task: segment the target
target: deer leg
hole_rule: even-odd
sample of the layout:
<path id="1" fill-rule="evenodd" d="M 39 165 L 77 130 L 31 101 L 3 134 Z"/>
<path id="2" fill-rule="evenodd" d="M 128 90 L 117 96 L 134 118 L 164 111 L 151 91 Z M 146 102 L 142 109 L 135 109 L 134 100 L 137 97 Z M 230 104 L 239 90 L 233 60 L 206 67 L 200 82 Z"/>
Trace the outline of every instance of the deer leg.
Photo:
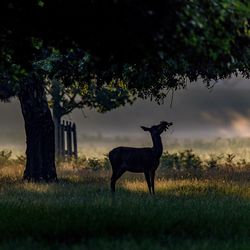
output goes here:
<path id="1" fill-rule="evenodd" d="M 114 194 L 115 190 L 115 186 L 116 182 L 122 175 L 125 171 L 126 170 L 121 169 L 116 172 L 113 172 L 111 179 L 111 192 L 113 192 Z"/>
<path id="2" fill-rule="evenodd" d="M 151 181 L 152 193 L 155 194 L 154 184 L 155 172 L 156 171 L 152 171 L 151 174 Z"/>
<path id="3" fill-rule="evenodd" d="M 151 187 L 150 174 L 147 170 L 145 173 L 144 171 L 144 173 L 147 183 L 150 195 L 151 193 Z"/>
<path id="4" fill-rule="evenodd" d="M 115 175 L 116 177 L 115 173 L 113 173 L 111 179 L 111 192 L 115 192 L 115 187 L 116 179 Z"/>

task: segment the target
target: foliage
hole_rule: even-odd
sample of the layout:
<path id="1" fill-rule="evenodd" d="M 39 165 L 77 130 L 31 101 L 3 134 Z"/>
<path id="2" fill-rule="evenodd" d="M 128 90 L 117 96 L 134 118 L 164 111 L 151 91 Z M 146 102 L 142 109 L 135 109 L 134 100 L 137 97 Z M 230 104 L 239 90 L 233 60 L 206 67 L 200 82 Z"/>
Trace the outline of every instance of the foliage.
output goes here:
<path id="1" fill-rule="evenodd" d="M 9 82 L 13 78 L 20 79 L 32 70 L 38 71 L 35 66 L 39 65 L 41 70 L 50 71 L 51 75 L 59 79 L 67 86 L 79 82 L 83 84 L 90 83 L 95 80 L 98 86 L 109 84 L 112 80 L 124 82 L 129 90 L 141 97 L 154 96 L 158 99 L 166 96 L 168 90 L 186 86 L 187 80 L 194 81 L 200 77 L 210 86 L 210 81 L 228 77 L 234 74 L 242 73 L 245 77 L 249 77 L 249 41 L 250 37 L 249 26 L 250 6 L 247 0 L 214 0 L 210 1 L 202 0 L 170 0 L 152 1 L 109 0 L 105 2 L 98 0 L 77 1 L 73 3 L 63 0 L 54 2 L 49 0 L 40 1 L 22 0 L 1 1 L 0 30 L 0 45 L 1 72 L 9 72 Z M 14 95 L 12 90 L 6 96 Z M 56 51 L 59 56 L 54 56 Z"/>
<path id="2" fill-rule="evenodd" d="M 91 81 L 90 83 L 80 84 L 76 82 L 68 87 L 63 87 L 61 83 L 55 80 L 49 82 L 46 87 L 50 106 L 53 110 L 55 115 L 60 118 L 64 115 L 71 113 L 76 108 L 82 109 L 87 107 L 92 108 L 102 113 L 126 104 L 127 103 L 132 103 L 134 99 L 130 94 L 126 87 L 112 82 L 108 84 L 104 84 L 101 86 L 97 86 L 95 82 Z M 54 92 L 55 88 L 59 88 L 58 93 Z"/>
<path id="3" fill-rule="evenodd" d="M 218 154 L 220 155 L 211 154 L 205 158 L 200 156 L 196 153 L 194 153 L 192 149 L 187 149 L 185 150 L 171 153 L 167 151 L 163 153 L 161 160 L 161 165 L 162 169 L 166 169 L 185 170 L 206 170 L 220 168 L 230 169 L 231 168 L 248 168 L 250 164 L 246 159 L 240 159 L 235 162 L 235 154 Z"/>
<path id="4" fill-rule="evenodd" d="M 210 155 L 210 159 L 207 160 L 206 163 L 207 168 L 210 169 L 218 168 L 219 164 L 220 166 L 220 161 L 223 157 L 223 155 L 216 156 L 214 155 Z"/>
<path id="5" fill-rule="evenodd" d="M 67 161 L 58 160 L 57 164 L 62 168 L 64 168 L 71 167 L 77 171 L 80 170 L 89 170 L 94 171 L 105 170 L 109 170 L 111 166 L 110 167 L 110 163 L 108 157 L 100 158 L 93 157 L 88 159 L 84 156 L 81 156 L 76 159 L 66 160 Z"/>
<path id="6" fill-rule="evenodd" d="M 50 107 L 53 109 L 53 115 L 59 118 L 73 111 L 74 109 L 87 107 L 94 108 L 99 112 L 105 112 L 118 107 L 127 103 L 132 103 L 134 99 L 129 92 L 125 83 L 119 80 L 112 79 L 110 82 L 99 84 L 94 77 L 90 78 L 89 77 L 88 57 L 84 56 L 84 54 L 82 59 L 76 52 L 70 52 L 63 54 L 54 50 L 50 56 L 42 60 L 36 61 L 33 65 L 36 71 L 40 72 L 40 73 L 46 81 L 46 89 L 49 100 Z"/>
<path id="7" fill-rule="evenodd" d="M 176 153 L 172 153 L 172 154 L 168 152 L 163 153 L 161 160 L 161 166 L 164 168 L 171 168 L 179 170 L 180 169 L 196 169 L 201 167 L 202 166 L 202 162 L 199 156 L 195 155 L 192 150 L 187 149 L 187 150 Z"/>
<path id="8" fill-rule="evenodd" d="M 9 150 L 3 150 L 1 151 L 0 152 L 0 166 L 4 166 L 8 164 L 10 160 L 12 153 L 12 151 L 11 150 L 7 151 Z"/>
<path id="9" fill-rule="evenodd" d="M 100 169 L 101 165 L 101 161 L 99 159 L 93 158 L 91 159 L 89 159 L 87 163 L 87 168 L 89 168 L 93 170 L 97 170 Z"/>
<path id="10" fill-rule="evenodd" d="M 85 159 L 85 164 L 79 165 L 78 162 L 79 160 L 76 161 L 75 165 L 78 165 L 78 167 L 93 170 L 95 171 L 100 170 L 109 170 L 110 168 L 110 166 L 109 159 L 106 157 L 102 159 L 100 159 L 93 157 L 94 158 L 90 158 L 86 160 Z M 80 157 L 80 161 L 81 163 L 81 159 Z"/>
<path id="11" fill-rule="evenodd" d="M 171 169 L 178 171 L 189 170 L 196 170 L 219 169 L 217 168 L 226 169 L 239 169 L 250 168 L 250 164 L 249 159 L 239 158 L 237 161 L 235 158 L 235 154 L 221 154 L 217 155 L 213 154 L 208 155 L 208 157 L 200 156 L 191 149 L 188 149 L 170 153 L 167 151 L 162 154 L 161 161 L 160 169 L 164 171 Z M 57 164 L 58 166 L 71 167 L 77 170 L 91 170 L 95 171 L 104 170 L 110 170 L 111 166 L 108 158 L 105 154 L 105 157 L 101 158 L 94 157 L 86 158 L 85 156 L 81 156 L 76 160 L 74 159 L 66 161 L 65 162 L 58 158 Z M 8 150 L 2 150 L 0 153 L 0 168 L 9 165 L 17 165 L 24 166 L 26 162 L 26 156 L 22 155 L 18 155 L 14 158 L 12 158 L 12 151 Z"/>
<path id="12" fill-rule="evenodd" d="M 0 153 L 0 168 L 10 167 L 17 166 L 15 167 L 24 166 L 26 162 L 26 156 L 22 155 L 18 155 L 14 157 L 11 150 L 1 150 Z"/>
<path id="13" fill-rule="evenodd" d="M 16 159 L 14 160 L 15 164 L 22 165 L 23 167 L 26 163 L 26 156 L 24 155 L 20 155 L 16 156 Z"/>

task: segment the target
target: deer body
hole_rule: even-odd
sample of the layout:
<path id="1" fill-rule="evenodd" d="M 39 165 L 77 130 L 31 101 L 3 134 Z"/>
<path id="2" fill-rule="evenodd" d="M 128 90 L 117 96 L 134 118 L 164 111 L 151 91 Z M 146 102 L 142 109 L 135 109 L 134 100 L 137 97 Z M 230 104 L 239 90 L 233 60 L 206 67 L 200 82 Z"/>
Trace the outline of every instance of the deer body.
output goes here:
<path id="1" fill-rule="evenodd" d="M 139 148 L 123 147 L 119 147 L 112 150 L 109 155 L 110 160 L 113 167 L 113 171 L 117 172 L 120 169 L 136 173 L 141 173 L 152 168 L 157 168 L 159 163 L 159 159 L 154 159 L 156 158 L 152 152 L 152 148 Z"/>
<path id="2" fill-rule="evenodd" d="M 109 153 L 109 157 L 111 164 L 113 173 L 111 179 L 111 191 L 115 193 L 115 185 L 117 180 L 121 177 L 123 173 L 127 171 L 137 173 L 144 173 L 150 193 L 153 192 L 154 195 L 154 182 L 155 172 L 159 165 L 161 154 L 162 156 L 163 148 L 162 143 L 160 135 L 168 126 L 173 125 L 170 123 L 163 122 L 159 125 L 150 128 L 142 127 L 143 131 L 150 131 L 153 143 L 153 148 L 141 148 L 123 147 L 119 147 L 114 149 Z"/>

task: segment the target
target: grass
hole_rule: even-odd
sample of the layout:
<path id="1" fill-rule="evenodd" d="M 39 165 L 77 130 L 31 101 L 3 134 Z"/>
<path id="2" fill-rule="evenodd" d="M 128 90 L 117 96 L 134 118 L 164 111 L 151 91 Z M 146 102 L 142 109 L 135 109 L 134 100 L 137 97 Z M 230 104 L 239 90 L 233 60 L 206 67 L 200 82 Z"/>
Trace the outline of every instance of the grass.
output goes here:
<path id="1" fill-rule="evenodd" d="M 250 249 L 250 168 L 220 168 L 203 170 L 185 169 L 179 170 L 163 168 L 157 172 L 156 193 L 154 197 L 149 195 L 143 175 L 126 174 L 117 182 L 117 194 L 111 195 L 109 189 L 110 170 L 74 168 L 70 165 L 62 165 L 57 169 L 60 180 L 57 184 L 44 184 L 25 183 L 21 182 L 22 166 L 13 164 L 9 166 L 0 167 L 0 249 L 142 249 L 205 249 Z"/>

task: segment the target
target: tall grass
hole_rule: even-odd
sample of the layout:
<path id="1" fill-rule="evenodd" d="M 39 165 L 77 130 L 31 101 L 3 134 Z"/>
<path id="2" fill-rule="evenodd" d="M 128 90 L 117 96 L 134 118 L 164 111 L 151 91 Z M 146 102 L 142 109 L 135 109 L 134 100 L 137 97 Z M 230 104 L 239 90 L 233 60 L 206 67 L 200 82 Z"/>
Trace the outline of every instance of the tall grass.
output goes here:
<path id="1" fill-rule="evenodd" d="M 149 195 L 143 175 L 137 174 L 126 174 L 117 182 L 117 191 L 115 195 L 111 195 L 109 188 L 110 171 L 107 160 L 93 159 L 81 159 L 77 162 L 59 163 L 58 168 L 59 182 L 50 184 L 42 183 L 38 184 L 22 182 L 21 178 L 23 169 L 23 163 L 4 164 L 0 168 L 0 249 L 113 249 L 238 249 L 250 249 L 250 169 L 247 165 L 238 167 L 236 159 L 226 156 L 218 161 L 216 167 L 202 166 L 207 163 L 202 158 L 199 167 L 194 167 L 200 157 L 191 151 L 182 151 L 174 153 L 165 153 L 161 166 L 157 172 L 156 193 L 154 197 Z M 174 159 L 183 163 L 179 169 L 175 166 L 167 167 L 167 162 Z"/>

